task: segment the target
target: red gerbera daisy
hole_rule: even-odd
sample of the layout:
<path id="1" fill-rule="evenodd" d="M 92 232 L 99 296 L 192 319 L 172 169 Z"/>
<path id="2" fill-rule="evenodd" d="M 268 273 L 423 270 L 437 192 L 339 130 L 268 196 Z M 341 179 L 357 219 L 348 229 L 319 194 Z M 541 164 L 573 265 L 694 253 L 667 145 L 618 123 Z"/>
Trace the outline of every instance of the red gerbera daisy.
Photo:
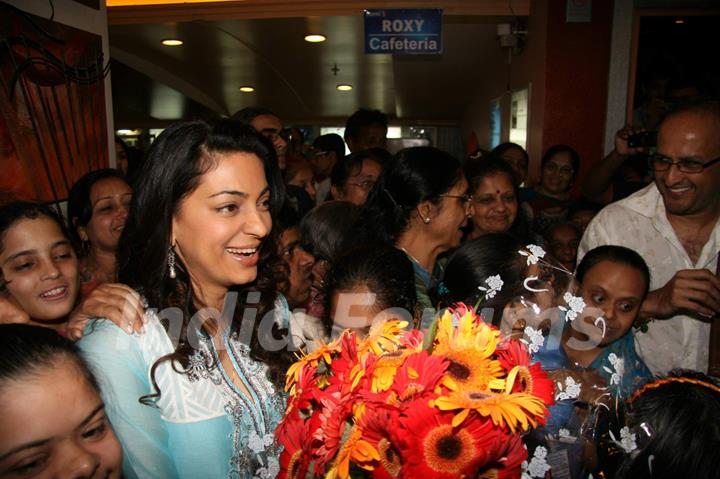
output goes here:
<path id="1" fill-rule="evenodd" d="M 360 396 L 367 402 L 369 406 L 382 404 L 402 408 L 416 399 L 424 397 L 428 400 L 435 396 L 434 390 L 441 380 L 449 364 L 443 357 L 431 356 L 426 350 L 408 355 L 402 364 L 394 373 L 389 389 L 376 393 L 369 388 L 360 392 Z M 382 364 L 382 356 L 378 364 Z"/>
<path id="2" fill-rule="evenodd" d="M 504 440 L 505 436 L 492 426 L 491 422 L 474 415 L 465 420 L 461 426 L 453 427 L 452 422 L 454 414 L 450 412 L 442 412 L 428 407 L 426 401 L 416 401 L 405 410 L 399 421 L 401 428 L 398 430 L 400 453 L 404 461 L 401 473 L 402 477 L 430 477 L 438 479 L 454 479 L 462 477 L 473 477 L 482 465 L 498 460 L 500 451 L 499 442 Z"/>
<path id="3" fill-rule="evenodd" d="M 522 472 L 522 463 L 528 458 L 528 452 L 523 443 L 519 435 L 507 436 L 505 444 L 507 446 L 505 451 L 499 461 L 484 469 L 477 475 L 477 479 L 520 479 Z"/>
<path id="4" fill-rule="evenodd" d="M 297 421 L 287 421 L 282 434 L 276 436 L 279 442 L 284 448 L 279 459 L 281 470 L 277 477 L 280 479 L 294 479 L 305 478 L 308 471 L 309 464 L 311 457 L 307 448 L 310 442 L 309 438 L 308 423 L 298 419 Z"/>
<path id="5" fill-rule="evenodd" d="M 372 477 L 376 479 L 393 479 L 399 477 L 402 467 L 402 458 L 399 451 L 398 440 L 394 432 L 394 428 L 397 423 L 398 412 L 379 408 L 378 410 L 368 411 L 361 419 L 360 424 L 364 432 L 364 437 L 369 443 L 373 445 L 378 452 L 380 457 L 372 472 Z"/>
<path id="6" fill-rule="evenodd" d="M 512 384 L 512 388 L 509 392 L 518 392 L 531 394 L 541 399 L 548 406 L 554 404 L 554 400 L 555 388 L 553 382 L 549 379 L 539 363 L 530 364 L 531 357 L 526 347 L 518 340 L 513 339 L 508 341 L 496 350 L 500 362 L 504 369 L 508 370 L 508 377 L 507 382 Z"/>

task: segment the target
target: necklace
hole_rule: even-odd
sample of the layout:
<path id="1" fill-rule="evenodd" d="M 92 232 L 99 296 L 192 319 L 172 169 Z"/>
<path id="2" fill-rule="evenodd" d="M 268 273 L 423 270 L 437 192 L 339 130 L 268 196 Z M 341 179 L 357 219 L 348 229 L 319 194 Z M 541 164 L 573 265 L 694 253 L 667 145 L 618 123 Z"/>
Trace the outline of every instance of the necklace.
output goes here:
<path id="1" fill-rule="evenodd" d="M 418 260 L 403 247 L 399 247 L 411 260 L 424 270 L 426 270 L 419 260 Z"/>

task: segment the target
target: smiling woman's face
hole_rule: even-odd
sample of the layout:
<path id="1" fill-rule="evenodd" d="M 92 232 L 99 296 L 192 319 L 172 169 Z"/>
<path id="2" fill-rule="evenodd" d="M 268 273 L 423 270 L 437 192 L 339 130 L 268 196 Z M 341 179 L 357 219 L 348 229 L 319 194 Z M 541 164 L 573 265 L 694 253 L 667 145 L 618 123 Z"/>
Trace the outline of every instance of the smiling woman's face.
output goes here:
<path id="1" fill-rule="evenodd" d="M 41 216 L 35 219 L 25 218 L 16 222 L 6 231 L 2 240 L 0 255 L 0 268 L 7 292 L 32 319 L 39 322 L 59 321 L 69 314 L 75 304 L 78 292 L 78 262 L 69 240 L 54 221 L 47 217 Z"/>
<path id="2" fill-rule="evenodd" d="M 197 188 L 180 204 L 179 211 L 174 215 L 172 225 L 172 242 L 175 252 L 181 259 L 191 279 L 195 292 L 216 297 L 224 296 L 229 286 L 247 284 L 256 278 L 261 245 L 269 233 L 272 225 L 270 210 L 270 190 L 265 175 L 263 164 L 259 157 L 251 153 L 235 152 L 221 154 L 213 168 L 203 175 Z M 221 305 L 204 304 L 213 308 Z"/>

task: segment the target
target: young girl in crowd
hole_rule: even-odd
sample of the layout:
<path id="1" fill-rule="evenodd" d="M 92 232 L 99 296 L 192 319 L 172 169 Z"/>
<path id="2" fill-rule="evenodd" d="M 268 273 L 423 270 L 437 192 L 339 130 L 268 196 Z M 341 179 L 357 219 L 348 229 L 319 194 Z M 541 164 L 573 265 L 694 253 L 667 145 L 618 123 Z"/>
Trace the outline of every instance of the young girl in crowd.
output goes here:
<path id="1" fill-rule="evenodd" d="M 130 214 L 119 247 L 119 278 L 142 293 L 149 307 L 145 334 L 129 337 L 108 321 L 96 321 L 79 345 L 109 385 L 104 392 L 109 414 L 126 453 L 123 468 L 124 478 L 170 478 L 274 477 L 279 472 L 278 449 L 273 440 L 273 432 L 284 411 L 283 381 L 290 359 L 286 338 L 279 337 L 273 312 L 280 264 L 275 237 L 271 232 L 273 217 L 283 198 L 282 185 L 272 145 L 252 128 L 227 120 L 211 125 L 202 121 L 175 124 L 164 131 L 153 144 L 134 193 Z"/>
<path id="2" fill-rule="evenodd" d="M 2 293 L 7 299 L 11 300 L 29 316 L 31 323 L 63 331 L 70 312 L 75 306 L 79 288 L 78 261 L 63 223 L 59 216 L 47 206 L 24 202 L 15 202 L 0 208 L 0 271 L 2 271 Z"/>
<path id="3" fill-rule="evenodd" d="M 409 326 L 414 324 L 420 317 L 416 308 L 413 265 L 403 252 L 389 245 L 370 244 L 355 247 L 348 250 L 339 257 L 331 272 L 330 287 L 330 328 L 335 338 L 345 329 L 354 329 L 366 334 L 374 322 L 383 319 L 395 318 L 407 321 Z"/>
<path id="4" fill-rule="evenodd" d="M 43 205 L 26 202 L 14 202 L 0 208 L 0 295 L 6 305 L 13 306 L 23 313 L 11 321 L 28 321 L 33 324 L 51 328 L 73 339 L 79 339 L 85 324 L 90 317 L 99 316 L 108 317 L 127 331 L 132 331 L 133 324 L 141 328 L 142 307 L 135 292 L 126 286 L 117 284 L 107 284 L 98 289 L 78 306 L 79 286 L 79 276 L 78 261 L 63 222 L 53 209 Z"/>
<path id="5" fill-rule="evenodd" d="M 621 479 L 671 479 L 683 477 L 694 478 L 720 478 L 720 428 L 717 421 L 720 416 L 720 387 L 713 379 L 701 373 L 686 371 L 674 371 L 667 377 L 657 379 L 636 391 L 628 402 L 628 418 L 629 429 L 636 439 L 635 448 L 627 451 L 626 458 L 615 477 Z"/>
<path id="6" fill-rule="evenodd" d="M 473 213 L 472 196 L 468 195 L 469 186 L 458 161 L 446 152 L 430 147 L 412 147 L 400 151 L 371 192 L 365 205 L 358 227 L 358 237 L 368 242 L 379 242 L 393 245 L 407 254 L 415 269 L 417 300 L 422 310 L 434 308 L 428 291 L 437 284 L 439 275 L 433 275 L 439 255 L 459 246 L 463 235 L 463 230 Z M 430 319 L 421 326 L 428 327 L 434 315 L 426 315 Z"/>
<path id="7" fill-rule="evenodd" d="M 124 228 L 132 195 L 132 190 L 118 170 L 110 169 L 101 169 L 86 174 L 75 183 L 69 192 L 68 203 L 69 231 L 77 250 L 80 254 L 80 279 L 81 297 L 84 298 L 98 286 L 105 283 L 115 283 L 117 274 L 117 249 L 120 236 Z"/>
<path id="8" fill-rule="evenodd" d="M 621 246 L 608 245 L 596 248 L 588 252 L 577 267 L 576 275 L 582 297 L 588 309 L 571 323 L 564 333 L 563 347 L 571 363 L 581 368 L 592 369 L 600 375 L 611 390 L 622 397 L 627 397 L 637 388 L 652 378 L 651 373 L 636 352 L 632 327 L 638 315 L 641 304 L 647 294 L 650 282 L 650 275 L 646 263 L 636 252 Z"/>
<path id="9" fill-rule="evenodd" d="M 106 415 L 97 382 L 73 344 L 47 328 L 21 324 L 0 325 L 0 438 L 0 478 L 40 477 L 59 478 L 121 478 L 122 450 Z"/>
<path id="10" fill-rule="evenodd" d="M 326 285 L 329 273 L 338 255 L 343 250 L 353 244 L 354 238 L 351 232 L 360 213 L 360 208 L 356 205 L 347 201 L 333 200 L 327 201 L 311 210 L 302 220 L 300 228 L 301 248 L 313 256 L 315 260 L 312 271 L 312 283 L 311 292 L 306 307 L 308 314 L 327 323 L 328 321 Z"/>

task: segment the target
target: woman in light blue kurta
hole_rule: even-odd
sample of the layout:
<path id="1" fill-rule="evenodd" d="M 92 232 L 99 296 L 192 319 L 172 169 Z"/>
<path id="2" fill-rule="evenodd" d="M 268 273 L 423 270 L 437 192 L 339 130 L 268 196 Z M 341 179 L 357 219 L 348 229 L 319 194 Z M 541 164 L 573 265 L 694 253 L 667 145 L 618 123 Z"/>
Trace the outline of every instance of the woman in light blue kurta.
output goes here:
<path id="1" fill-rule="evenodd" d="M 276 247 L 271 233 L 272 212 L 280 202 L 282 194 L 272 145 L 250 128 L 225 120 L 212 125 L 199 121 L 174 125 L 157 137 L 140 177 L 119 250 L 120 280 L 141 292 L 150 308 L 145 314 L 145 333 L 130 336 L 105 319 L 90 324 L 80 346 L 103 383 L 108 412 L 125 452 L 123 472 L 125 478 L 272 478 L 279 472 L 279 447 L 274 440 L 274 430 L 285 408 L 281 382 L 290 357 L 285 338 L 278 337 L 278 328 L 286 325 L 287 306 L 282 297 L 276 297 Z"/>

